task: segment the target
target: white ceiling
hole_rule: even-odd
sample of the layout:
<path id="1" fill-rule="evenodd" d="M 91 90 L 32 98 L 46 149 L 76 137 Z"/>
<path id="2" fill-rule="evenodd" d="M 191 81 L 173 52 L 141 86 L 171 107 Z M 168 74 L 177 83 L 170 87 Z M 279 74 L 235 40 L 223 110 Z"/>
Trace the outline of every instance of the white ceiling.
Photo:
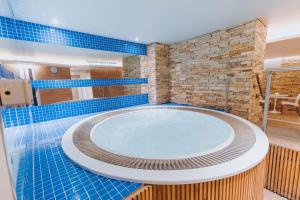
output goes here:
<path id="1" fill-rule="evenodd" d="M 140 42 L 149 43 L 154 42 L 171 43 L 180 41 L 213 31 L 219 29 L 232 26 L 257 18 L 261 18 L 269 27 L 268 40 L 272 41 L 296 35 L 300 35 L 300 0 L 192 0 L 9 0 L 13 8 L 14 14 L 16 18 L 48 25 L 53 25 L 52 22 L 55 18 L 59 22 L 58 27 L 107 36 L 132 41 L 136 38 L 140 38 Z M 0 0 L 0 15 L 12 16 L 11 12 L 6 5 L 8 0 Z"/>

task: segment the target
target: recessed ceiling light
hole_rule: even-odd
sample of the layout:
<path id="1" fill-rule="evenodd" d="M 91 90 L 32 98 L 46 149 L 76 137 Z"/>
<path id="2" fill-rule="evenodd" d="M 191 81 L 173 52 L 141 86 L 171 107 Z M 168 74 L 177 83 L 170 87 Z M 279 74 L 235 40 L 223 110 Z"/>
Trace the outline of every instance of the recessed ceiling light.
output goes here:
<path id="1" fill-rule="evenodd" d="M 59 23 L 60 22 L 56 19 L 53 19 L 52 22 L 54 25 L 58 25 Z"/>
<path id="2" fill-rule="evenodd" d="M 136 42 L 139 42 L 140 40 L 137 36 L 135 39 Z"/>

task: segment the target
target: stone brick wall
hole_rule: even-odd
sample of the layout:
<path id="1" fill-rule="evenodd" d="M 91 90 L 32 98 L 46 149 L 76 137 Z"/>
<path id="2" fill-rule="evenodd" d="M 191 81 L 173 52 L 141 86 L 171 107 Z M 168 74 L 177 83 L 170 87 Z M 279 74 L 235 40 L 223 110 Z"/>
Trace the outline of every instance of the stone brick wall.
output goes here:
<path id="1" fill-rule="evenodd" d="M 200 106 L 224 108 L 225 100 L 225 90 L 227 79 L 229 80 L 229 100 L 228 104 L 231 113 L 235 114 L 256 122 L 261 114 L 261 108 L 259 104 L 260 97 L 257 83 L 255 77 L 256 73 L 262 78 L 263 64 L 263 59 L 265 48 L 266 28 L 258 19 L 232 28 L 220 30 L 188 40 L 171 45 L 155 44 L 148 45 L 148 56 L 132 56 L 123 60 L 124 73 L 124 77 L 148 77 L 149 84 L 143 85 L 134 92 L 149 93 L 149 102 L 155 104 L 170 102 Z M 130 88 L 129 92 L 134 90 Z"/>
<path id="2" fill-rule="evenodd" d="M 259 120 L 262 116 L 262 108 L 260 105 L 260 101 L 262 98 L 260 93 L 258 84 L 256 78 L 256 73 L 260 78 L 260 80 L 263 76 L 264 72 L 263 73 L 264 67 L 264 58 L 266 47 L 266 40 L 267 30 L 264 24 L 263 24 L 258 20 L 257 19 L 255 23 L 254 40 L 254 55 L 252 61 L 251 85 L 250 88 L 250 101 L 248 115 L 248 119 L 255 122 L 259 121 Z"/>
<path id="3" fill-rule="evenodd" d="M 140 56 L 128 56 L 130 57 L 123 58 L 122 63 L 123 61 L 123 77 L 126 78 L 140 78 L 141 76 L 141 60 Z M 141 86 L 139 85 L 125 85 L 124 88 L 124 94 L 127 95 L 136 94 L 140 94 L 141 92 Z"/>
<path id="4" fill-rule="evenodd" d="M 140 93 L 148 93 L 149 97 L 149 103 L 154 104 L 159 104 L 171 101 L 169 93 L 170 90 L 169 85 L 169 79 L 168 54 L 169 54 L 167 45 L 159 44 L 155 44 L 148 45 L 148 56 L 131 56 L 123 59 L 123 77 L 137 77 L 148 78 L 148 84 L 139 86 L 125 86 L 124 92 L 125 94 Z"/>
<path id="5" fill-rule="evenodd" d="M 229 95 L 229 107 L 231 112 L 238 115 L 253 121 L 257 121 L 261 111 L 259 104 L 259 97 L 258 90 L 255 79 L 255 72 L 262 76 L 263 58 L 265 47 L 266 28 L 258 19 L 245 24 L 240 25 L 236 27 L 220 30 L 185 41 L 171 45 L 169 51 L 170 87 L 171 101 L 176 103 L 189 104 L 200 106 L 210 106 L 223 108 L 225 101 L 225 89 L 227 74 L 234 75 L 230 78 Z"/>
<path id="6" fill-rule="evenodd" d="M 165 103 L 170 101 L 170 92 L 169 94 L 170 89 L 169 85 L 170 77 L 170 72 L 168 64 L 169 52 L 169 48 L 167 45 L 155 43 L 148 45 L 148 53 L 147 57 L 141 57 L 141 77 L 148 77 L 148 85 L 142 85 L 142 93 L 149 93 L 149 102 L 153 104 L 158 104 Z"/>
<path id="7" fill-rule="evenodd" d="M 294 97 L 300 94 L 300 71 L 290 71 L 292 72 L 288 72 L 274 73 L 272 77 L 271 90 L 271 92 L 272 94 L 277 92 L 282 94 L 286 94 L 292 97 Z"/>
<path id="8" fill-rule="evenodd" d="M 297 96 L 300 92 L 300 71 L 291 71 L 287 72 L 273 73 L 272 77 L 271 88 L 271 94 L 275 93 L 277 92 L 282 94 L 286 94 L 292 97 L 293 97 Z M 300 58 L 285 58 L 281 60 L 281 67 L 289 67 L 300 66 Z M 263 87 L 265 90 L 266 81 L 264 76 L 263 79 Z"/>

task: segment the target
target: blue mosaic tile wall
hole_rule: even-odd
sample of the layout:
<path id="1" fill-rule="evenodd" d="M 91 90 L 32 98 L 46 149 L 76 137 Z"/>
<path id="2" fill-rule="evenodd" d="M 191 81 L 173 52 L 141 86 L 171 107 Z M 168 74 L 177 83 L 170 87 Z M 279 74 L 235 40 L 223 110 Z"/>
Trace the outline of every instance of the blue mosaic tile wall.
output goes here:
<path id="1" fill-rule="evenodd" d="M 11 72 L 4 67 L 4 66 L 0 64 L 0 78 L 11 79 L 15 79 L 17 78 L 13 72 Z"/>
<path id="2" fill-rule="evenodd" d="M 4 125 L 6 128 L 10 127 L 23 125 L 41 122 L 51 120 L 86 114 L 115 109 L 138 105 L 144 104 L 148 104 L 148 94 L 139 94 L 135 95 L 122 96 L 109 98 L 92 99 L 88 100 L 76 101 L 61 103 L 29 107 L 9 108 L 3 111 L 2 113 Z"/>
<path id="3" fill-rule="evenodd" d="M 147 46 L 144 44 L 132 42 L 116 39 L 85 33 L 63 29 L 53 27 L 14 19 L 0 16 L 0 37 L 12 39 L 20 40 L 43 43 L 50 44 L 60 45 L 83 48 L 115 52 L 132 54 L 141 55 L 147 55 Z"/>
<path id="4" fill-rule="evenodd" d="M 32 87 L 36 89 L 44 89 L 63 88 L 86 87 L 103 86 L 121 85 L 138 84 L 145 84 L 149 83 L 147 78 L 123 78 L 121 79 L 95 79 L 75 80 L 35 80 L 31 81 Z"/>

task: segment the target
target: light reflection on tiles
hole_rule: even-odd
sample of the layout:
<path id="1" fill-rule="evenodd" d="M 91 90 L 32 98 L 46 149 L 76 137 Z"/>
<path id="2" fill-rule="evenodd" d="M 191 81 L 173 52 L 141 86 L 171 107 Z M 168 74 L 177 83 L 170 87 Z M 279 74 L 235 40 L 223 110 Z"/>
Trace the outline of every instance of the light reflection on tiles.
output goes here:
<path id="1" fill-rule="evenodd" d="M 16 189 L 18 199 L 30 200 L 41 199 L 100 199 L 104 200 L 113 199 L 122 199 L 140 186 L 140 184 L 121 181 L 99 176 L 84 170 L 76 165 L 64 155 L 60 142 L 62 136 L 67 129 L 73 124 L 90 115 L 86 115 L 35 124 L 28 126 L 22 126 L 5 129 L 5 135 L 8 146 L 8 150 L 13 161 L 13 171 L 16 177 Z"/>

